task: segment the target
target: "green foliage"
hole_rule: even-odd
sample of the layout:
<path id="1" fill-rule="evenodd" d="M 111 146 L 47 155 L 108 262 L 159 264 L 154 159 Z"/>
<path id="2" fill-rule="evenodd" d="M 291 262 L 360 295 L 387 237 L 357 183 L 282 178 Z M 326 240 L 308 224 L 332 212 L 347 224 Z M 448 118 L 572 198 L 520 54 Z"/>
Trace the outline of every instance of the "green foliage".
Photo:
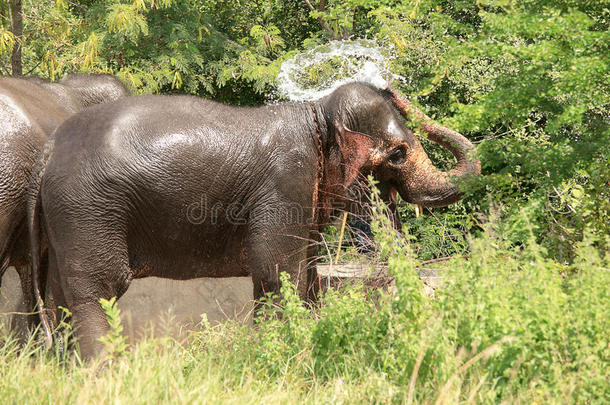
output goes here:
<path id="1" fill-rule="evenodd" d="M 234 2 L 218 1 L 152 0 L 54 1 L 50 0 L 38 1 L 25 0 L 23 4 L 24 14 L 24 71 L 57 80 L 67 73 L 77 71 L 113 73 L 117 75 L 139 93 L 179 92 L 217 97 L 222 100 L 250 104 L 263 101 L 271 91 L 285 50 L 294 49 L 315 32 L 315 26 L 302 2 L 294 0 L 278 1 L 248 1 Z M 8 18 L 0 20 L 0 61 L 2 66 L 7 65 L 12 42 Z M 2 3 L 2 17 L 6 13 Z"/>
<path id="2" fill-rule="evenodd" d="M 416 272 L 419 264 L 411 251 L 411 243 L 396 244 L 396 232 L 389 228 L 383 215 L 374 222 L 377 242 L 382 247 L 396 281 L 394 291 L 370 290 L 359 284 L 325 292 L 317 309 L 307 309 L 298 298 L 297 290 L 286 274 L 282 274 L 281 299 L 267 300 L 254 326 L 229 322 L 214 326 L 205 320 L 186 345 L 169 339 L 143 341 L 128 351 L 121 342 L 119 314 L 114 300 L 102 302 L 113 330 L 105 339 L 107 348 L 123 355 L 112 358 L 112 365 L 92 373 L 92 368 L 70 356 L 65 362 L 44 354 L 32 341 L 18 351 L 14 340 L 5 337 L 0 350 L 0 373 L 3 383 L 0 398 L 3 403 L 43 402 L 80 403 L 108 402 L 119 399 L 137 403 L 227 402 L 320 403 L 334 402 L 363 403 L 558 403 L 606 403 L 610 398 L 607 365 L 610 359 L 607 331 L 610 327 L 610 296 L 606 293 L 610 280 L 609 240 L 601 241 L 591 232 L 576 247 L 574 264 L 567 266 L 552 259 L 534 237 L 529 216 L 523 212 L 521 222 L 530 229 L 524 245 L 516 248 L 496 215 L 487 219 L 481 237 L 471 240 L 471 258 L 450 260 L 443 268 L 443 282 L 432 298 L 424 294 Z"/>
<path id="3" fill-rule="evenodd" d="M 245 358 L 243 346 L 222 350 L 218 347 L 210 348 L 207 334 L 201 337 L 204 349 L 199 358 L 220 353 L 239 359 L 239 367 L 248 367 L 263 380 L 281 378 L 294 379 L 297 375 L 326 385 L 340 378 L 348 384 L 366 384 L 370 391 L 367 400 L 376 400 L 389 385 L 394 390 L 391 401 L 402 402 L 410 395 L 407 386 L 412 377 L 416 378 L 414 393 L 417 402 L 427 402 L 441 397 L 448 403 L 474 398 L 478 402 L 524 401 L 529 402 L 552 402 L 560 398 L 569 402 L 600 401 L 609 396 L 605 364 L 610 358 L 605 330 L 610 326 L 610 301 L 605 291 L 610 278 L 608 255 L 601 256 L 590 233 L 578 248 L 577 265 L 565 266 L 549 258 L 530 232 L 528 242 L 521 248 L 515 249 L 495 217 L 490 219 L 481 238 L 472 241 L 472 258 L 453 260 L 444 269 L 445 281 L 434 300 L 424 296 L 416 272 L 417 262 L 409 252 L 408 244 L 396 246 L 394 231 L 383 225 L 384 216 L 375 225 L 378 241 L 387 255 L 391 272 L 396 276 L 396 292 L 392 294 L 366 290 L 357 285 L 342 292 L 330 291 L 325 294 L 318 313 L 312 314 L 295 305 L 298 299 L 294 287 L 285 288 L 289 278 L 283 277 L 282 302 L 271 311 L 276 317 L 258 324 Z M 369 380 L 372 375 L 382 380 L 381 390 Z M 523 213 L 522 223 L 529 224 L 529 218 Z"/>
<path id="4" fill-rule="evenodd" d="M 0 54 L 7 53 L 11 52 L 15 43 L 15 38 L 13 34 L 8 30 L 3 27 L 0 27 Z"/>
<path id="5" fill-rule="evenodd" d="M 106 24 L 109 33 L 121 33 L 127 39 L 136 42 L 141 35 L 145 36 L 148 35 L 148 25 L 142 14 L 140 14 L 140 7 L 135 3 L 133 4 L 112 4 L 108 9 L 108 13 L 106 17 Z"/>
<path id="6" fill-rule="evenodd" d="M 449 2 L 428 1 L 405 4 L 399 7 L 375 9 L 372 13 L 381 23 L 377 36 L 380 41 L 394 45 L 396 50 L 395 71 L 406 78 L 404 88 L 408 93 L 419 96 L 419 100 L 432 116 L 445 117 L 446 125 L 458 129 L 477 142 L 484 175 L 465 187 L 468 200 L 434 213 L 434 218 L 416 223 L 407 209 L 402 214 L 418 237 L 419 249 L 428 257 L 465 249 L 462 242 L 447 251 L 433 227 L 435 223 L 458 233 L 480 231 L 480 227 L 465 224 L 477 224 L 476 217 L 501 204 L 502 219 L 510 224 L 519 222 L 519 213 L 524 209 L 530 212 L 537 239 L 559 260 L 567 263 L 574 259 L 573 248 L 587 227 L 600 236 L 608 233 L 608 203 L 607 192 L 610 173 L 607 169 L 610 158 L 610 94 L 607 13 L 604 8 L 590 2 L 490 1 L 476 3 L 455 1 Z M 444 166 L 448 155 L 432 150 L 432 156 Z M 523 243 L 522 233 L 517 225 L 512 240 L 517 245 Z"/>
<path id="7" fill-rule="evenodd" d="M 110 361 L 119 357 L 124 356 L 128 346 L 126 342 L 127 340 L 126 336 L 122 336 L 123 328 L 121 322 L 119 309 L 116 302 L 116 296 L 108 300 L 101 298 L 99 301 L 102 308 L 105 313 L 110 329 L 106 335 L 99 338 L 98 340 L 104 345 L 104 349 L 106 360 Z"/>

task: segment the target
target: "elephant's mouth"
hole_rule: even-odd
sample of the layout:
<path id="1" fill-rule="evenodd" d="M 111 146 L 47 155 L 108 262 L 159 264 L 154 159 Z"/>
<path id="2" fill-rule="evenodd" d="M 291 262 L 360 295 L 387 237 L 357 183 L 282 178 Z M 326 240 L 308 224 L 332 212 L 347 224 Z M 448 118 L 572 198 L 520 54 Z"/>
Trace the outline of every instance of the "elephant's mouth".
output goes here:
<path id="1" fill-rule="evenodd" d="M 397 197 L 398 191 L 395 187 L 391 187 L 389 191 L 389 198 L 391 203 L 395 206 L 396 206 L 397 202 Z"/>

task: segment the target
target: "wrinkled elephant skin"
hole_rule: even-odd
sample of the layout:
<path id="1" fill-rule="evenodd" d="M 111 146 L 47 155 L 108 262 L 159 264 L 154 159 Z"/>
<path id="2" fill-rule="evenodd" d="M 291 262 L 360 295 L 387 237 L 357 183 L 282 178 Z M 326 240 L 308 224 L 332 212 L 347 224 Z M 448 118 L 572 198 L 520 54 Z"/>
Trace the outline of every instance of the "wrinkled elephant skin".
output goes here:
<path id="1" fill-rule="evenodd" d="M 128 94 L 124 86 L 116 78 L 106 75 L 72 75 L 57 83 L 50 83 L 37 78 L 0 78 L 0 280 L 6 269 L 12 264 L 16 267 L 20 277 L 27 311 L 33 309 L 32 289 L 30 285 L 29 254 L 26 226 L 26 195 L 32 169 L 47 138 L 63 121 L 73 114 L 91 105 L 115 100 Z"/>
<path id="2" fill-rule="evenodd" d="M 252 108 L 238 108 L 187 96 L 146 96 L 126 98 L 115 103 L 93 107 L 68 119 L 57 131 L 40 163 L 42 173 L 32 185 L 32 198 L 28 201 L 33 255 L 42 228 L 49 238 L 49 275 L 55 296 L 72 311 L 84 358 L 93 356 L 102 349 L 97 339 L 109 329 L 98 299 L 123 295 L 132 279 L 150 276 L 177 278 L 252 276 L 255 298 L 280 291 L 279 272 L 287 271 L 303 299 L 315 297 L 317 275 L 310 263 L 319 231 L 338 208 L 345 206 L 346 190 L 361 176 L 372 173 L 386 190 L 396 190 L 408 201 L 439 206 L 459 199 L 459 189 L 431 164 L 421 145 L 396 111 L 405 101 L 393 89 L 379 90 L 367 84 L 355 83 L 342 86 L 318 102 L 299 104 L 290 103 Z M 451 178 L 478 173 L 478 161 L 468 153 L 473 147 L 462 135 L 457 168 Z M 441 139 L 449 130 L 442 128 L 436 132 Z"/>

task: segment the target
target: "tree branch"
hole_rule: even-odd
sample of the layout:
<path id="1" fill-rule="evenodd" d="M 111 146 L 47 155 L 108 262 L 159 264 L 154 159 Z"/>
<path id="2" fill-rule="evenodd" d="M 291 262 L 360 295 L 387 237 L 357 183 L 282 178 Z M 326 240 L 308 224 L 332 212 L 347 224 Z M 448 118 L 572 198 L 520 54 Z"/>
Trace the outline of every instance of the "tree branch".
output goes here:
<path id="1" fill-rule="evenodd" d="M 324 11 L 325 5 L 324 1 L 321 1 L 318 10 L 313 6 L 309 0 L 303 0 L 311 11 Z M 331 35 L 332 38 L 332 30 L 326 21 L 325 21 L 321 18 L 317 18 L 317 20 L 319 24 L 322 29 L 328 31 Z"/>

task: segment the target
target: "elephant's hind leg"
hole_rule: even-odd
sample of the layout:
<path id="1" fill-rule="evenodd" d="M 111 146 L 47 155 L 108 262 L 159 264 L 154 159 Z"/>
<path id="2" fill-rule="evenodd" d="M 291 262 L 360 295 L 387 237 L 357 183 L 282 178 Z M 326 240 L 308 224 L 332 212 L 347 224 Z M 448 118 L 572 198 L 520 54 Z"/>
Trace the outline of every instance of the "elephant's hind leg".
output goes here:
<path id="1" fill-rule="evenodd" d="M 2 277 L 9 266 L 15 266 L 19 276 L 23 295 L 24 311 L 29 312 L 34 309 L 34 302 L 30 299 L 33 294 L 31 290 L 29 281 L 31 277 L 28 265 L 29 261 L 28 254 L 28 247 L 25 230 L 25 211 L 16 207 L 10 207 L 6 200 L 0 201 L 0 286 Z M 32 321 L 28 318 L 28 325 Z"/>
<path id="2" fill-rule="evenodd" d="M 80 346 L 81 354 L 84 359 L 90 359 L 103 353 L 104 347 L 98 339 L 110 331 L 106 316 L 99 302 L 101 298 L 108 299 L 115 297 L 119 298 L 126 290 L 131 279 L 131 273 L 128 260 L 127 247 L 124 239 L 110 238 L 106 237 L 93 240 L 91 234 L 80 238 L 76 232 L 69 241 L 64 241 L 58 246 L 54 246 L 57 257 L 58 271 L 60 288 L 68 308 L 72 313 L 73 326 Z M 111 235 L 113 232 L 103 232 L 101 228 L 96 227 L 97 235 Z"/>

